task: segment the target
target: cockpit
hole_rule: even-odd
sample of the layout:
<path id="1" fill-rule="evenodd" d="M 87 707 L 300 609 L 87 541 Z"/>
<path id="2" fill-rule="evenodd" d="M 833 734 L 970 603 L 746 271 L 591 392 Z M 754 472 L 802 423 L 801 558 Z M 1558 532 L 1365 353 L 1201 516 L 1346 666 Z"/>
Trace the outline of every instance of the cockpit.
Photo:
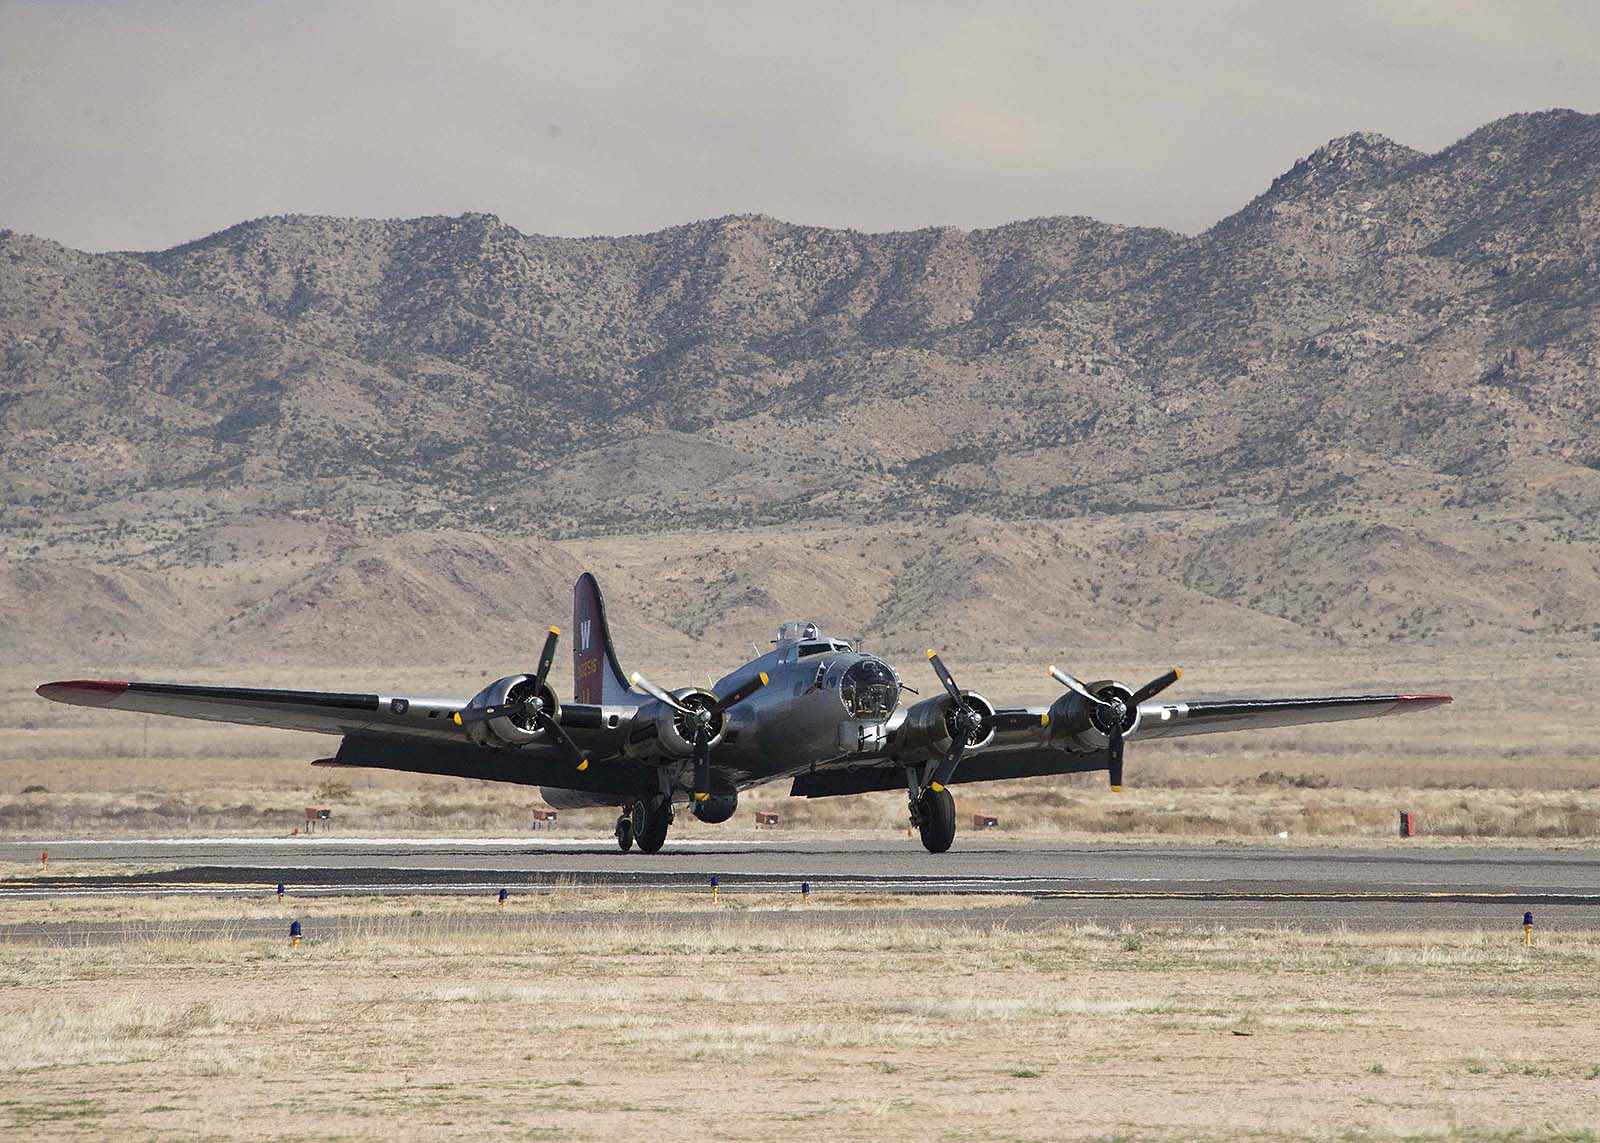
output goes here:
<path id="1" fill-rule="evenodd" d="M 831 652 L 851 652 L 853 647 L 847 642 L 832 638 L 820 629 L 816 623 L 810 622 L 793 621 L 781 624 L 774 644 L 779 648 L 779 662 L 793 662 L 813 656 Z"/>
<path id="2" fill-rule="evenodd" d="M 854 661 L 820 658 L 829 653 L 856 656 L 850 643 L 830 636 L 814 622 L 792 621 L 780 625 L 775 643 L 777 663 L 798 663 L 814 657 L 818 659 L 813 689 L 837 687 L 843 705 L 849 717 L 862 720 L 885 721 L 897 710 L 901 688 L 899 677 L 886 662 L 871 656 L 854 657 Z"/>
<path id="3" fill-rule="evenodd" d="M 887 720 L 894 712 L 899 702 L 900 684 L 898 677 L 888 664 L 876 658 L 865 657 L 848 667 L 840 680 L 840 698 L 851 717 L 860 719 Z"/>

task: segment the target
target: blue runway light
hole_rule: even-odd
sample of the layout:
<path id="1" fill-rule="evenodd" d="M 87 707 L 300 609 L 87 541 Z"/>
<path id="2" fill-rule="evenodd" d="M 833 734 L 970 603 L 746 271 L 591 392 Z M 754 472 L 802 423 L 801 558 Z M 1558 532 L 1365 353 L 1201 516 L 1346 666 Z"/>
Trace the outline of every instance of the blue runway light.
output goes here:
<path id="1" fill-rule="evenodd" d="M 1533 914 L 1529 911 L 1524 913 L 1523 924 L 1526 926 L 1533 926 Z"/>
<path id="2" fill-rule="evenodd" d="M 286 890 L 284 883 L 279 883 L 276 888 L 276 894 L 280 902 L 283 898 Z"/>
<path id="3" fill-rule="evenodd" d="M 291 923 L 290 929 L 291 947 L 298 947 L 302 938 L 302 924 L 297 920 Z"/>
<path id="4" fill-rule="evenodd" d="M 718 876 L 713 874 L 709 880 L 712 899 L 714 902 L 718 900 L 720 883 Z"/>
<path id="5" fill-rule="evenodd" d="M 500 888 L 498 895 L 498 902 L 500 907 L 504 908 L 508 899 L 509 894 L 507 888 Z"/>

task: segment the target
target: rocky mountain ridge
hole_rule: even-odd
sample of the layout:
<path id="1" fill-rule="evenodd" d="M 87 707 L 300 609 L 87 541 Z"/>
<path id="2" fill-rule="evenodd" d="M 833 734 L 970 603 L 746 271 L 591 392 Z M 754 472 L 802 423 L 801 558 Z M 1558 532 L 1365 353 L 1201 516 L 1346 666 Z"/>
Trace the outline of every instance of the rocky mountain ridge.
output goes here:
<path id="1" fill-rule="evenodd" d="M 385 221 L 297 217 L 258 219 L 164 252 L 94 255 L 0 231 L 1 647 L 14 655 L 88 654 L 106 645 L 72 618 L 98 606 L 129 655 L 314 654 L 287 605 L 306 584 L 350 614 L 420 613 L 449 655 L 473 653 L 499 609 L 468 572 L 484 552 L 517 553 L 521 568 L 482 574 L 503 590 L 538 593 L 603 550 L 634 569 L 690 562 L 695 591 L 643 579 L 625 604 L 667 644 L 718 624 L 707 598 L 773 621 L 808 601 L 805 567 L 875 591 L 848 607 L 854 621 L 889 645 L 919 637 L 929 615 L 955 606 L 1002 628 L 1024 622 L 1007 593 L 1060 578 L 1146 602 L 1123 613 L 1136 641 L 1245 632 L 1262 641 L 1595 638 L 1600 626 L 1600 116 L 1547 112 L 1499 119 L 1432 156 L 1368 133 L 1333 140 L 1297 163 L 1247 206 L 1199 236 L 1050 217 L 970 233 L 946 228 L 872 235 L 737 215 L 619 239 L 524 235 L 489 215 Z M 1066 592 L 1036 639 L 1080 637 L 1097 597 Z M 706 547 L 738 530 L 767 537 L 765 555 L 712 559 Z M 380 653 L 382 627 L 349 652 Z M 172 609 L 190 613 L 193 630 L 174 630 Z"/>

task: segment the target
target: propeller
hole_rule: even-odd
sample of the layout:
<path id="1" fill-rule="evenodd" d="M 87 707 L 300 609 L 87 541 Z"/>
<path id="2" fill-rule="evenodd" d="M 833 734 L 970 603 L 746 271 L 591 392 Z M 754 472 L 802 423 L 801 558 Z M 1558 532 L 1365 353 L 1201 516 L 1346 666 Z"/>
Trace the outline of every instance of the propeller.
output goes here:
<path id="1" fill-rule="evenodd" d="M 638 672 L 634 672 L 630 678 L 636 687 L 684 716 L 687 735 L 692 744 L 694 767 L 694 798 L 701 803 L 710 797 L 711 775 L 710 757 L 712 740 L 716 737 L 716 728 L 728 709 L 746 700 L 769 681 L 765 673 L 759 673 L 726 696 L 711 696 L 710 701 L 686 705 Z"/>
<path id="2" fill-rule="evenodd" d="M 951 746 L 926 785 L 941 786 L 952 777 L 965 751 L 982 734 L 982 716 L 969 705 L 951 673 L 934 650 L 930 648 L 927 653 L 928 660 L 947 693 L 951 696 L 954 705 L 947 715 L 947 727 L 951 735 Z"/>
<path id="3" fill-rule="evenodd" d="M 1051 664 L 1048 671 L 1049 677 L 1090 702 L 1090 718 L 1096 728 L 1106 735 L 1108 743 L 1108 769 L 1109 783 L 1113 792 L 1121 792 L 1124 764 L 1124 735 L 1130 713 L 1181 678 L 1181 669 L 1176 667 L 1152 680 L 1131 694 L 1127 702 L 1115 691 L 1104 697 L 1091 692 L 1082 682 Z"/>
<path id="4" fill-rule="evenodd" d="M 1133 705 L 1138 706 L 1166 689 L 1181 678 L 1182 673 L 1180 668 L 1174 667 L 1166 673 L 1151 681 L 1134 693 L 1132 697 Z"/>
<path id="5" fill-rule="evenodd" d="M 560 633 L 559 628 L 550 627 L 532 682 L 525 694 L 514 700 L 495 705 L 456 712 L 452 720 L 458 725 L 481 722 L 503 716 L 525 727 L 542 729 L 558 742 L 571 759 L 575 759 L 577 771 L 586 771 L 589 765 L 589 760 L 560 724 L 559 720 L 546 709 L 543 698 L 546 678 L 553 664 Z"/>

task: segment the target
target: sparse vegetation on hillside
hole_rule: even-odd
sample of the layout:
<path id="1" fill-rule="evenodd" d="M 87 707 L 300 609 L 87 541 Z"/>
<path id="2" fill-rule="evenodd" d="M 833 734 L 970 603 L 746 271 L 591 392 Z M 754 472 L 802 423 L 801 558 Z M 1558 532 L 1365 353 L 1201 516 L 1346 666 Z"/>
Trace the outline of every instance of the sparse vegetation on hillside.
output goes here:
<path id="1" fill-rule="evenodd" d="M 573 569 L 633 544 L 633 613 L 661 647 L 699 637 L 723 610 L 804 611 L 843 595 L 846 621 L 885 648 L 914 648 L 928 624 L 1021 598 L 1048 603 L 1037 641 L 1067 640 L 1091 622 L 1121 639 L 1233 633 L 1266 643 L 1600 639 L 1600 323 L 1600 117 L 1552 111 L 1498 120 L 1433 156 L 1366 134 L 1338 139 L 1307 156 L 1239 212 L 1194 238 L 1064 217 L 987 229 L 860 235 L 740 215 L 627 238 L 560 239 L 521 234 L 488 215 L 391 221 L 297 217 L 258 219 L 162 253 L 91 255 L 0 231 L 0 650 L 12 658 L 370 657 L 403 642 L 454 655 L 496 638 L 514 599 L 534 630 L 561 614 Z M 1023 615 L 999 628 L 1021 638 Z"/>

